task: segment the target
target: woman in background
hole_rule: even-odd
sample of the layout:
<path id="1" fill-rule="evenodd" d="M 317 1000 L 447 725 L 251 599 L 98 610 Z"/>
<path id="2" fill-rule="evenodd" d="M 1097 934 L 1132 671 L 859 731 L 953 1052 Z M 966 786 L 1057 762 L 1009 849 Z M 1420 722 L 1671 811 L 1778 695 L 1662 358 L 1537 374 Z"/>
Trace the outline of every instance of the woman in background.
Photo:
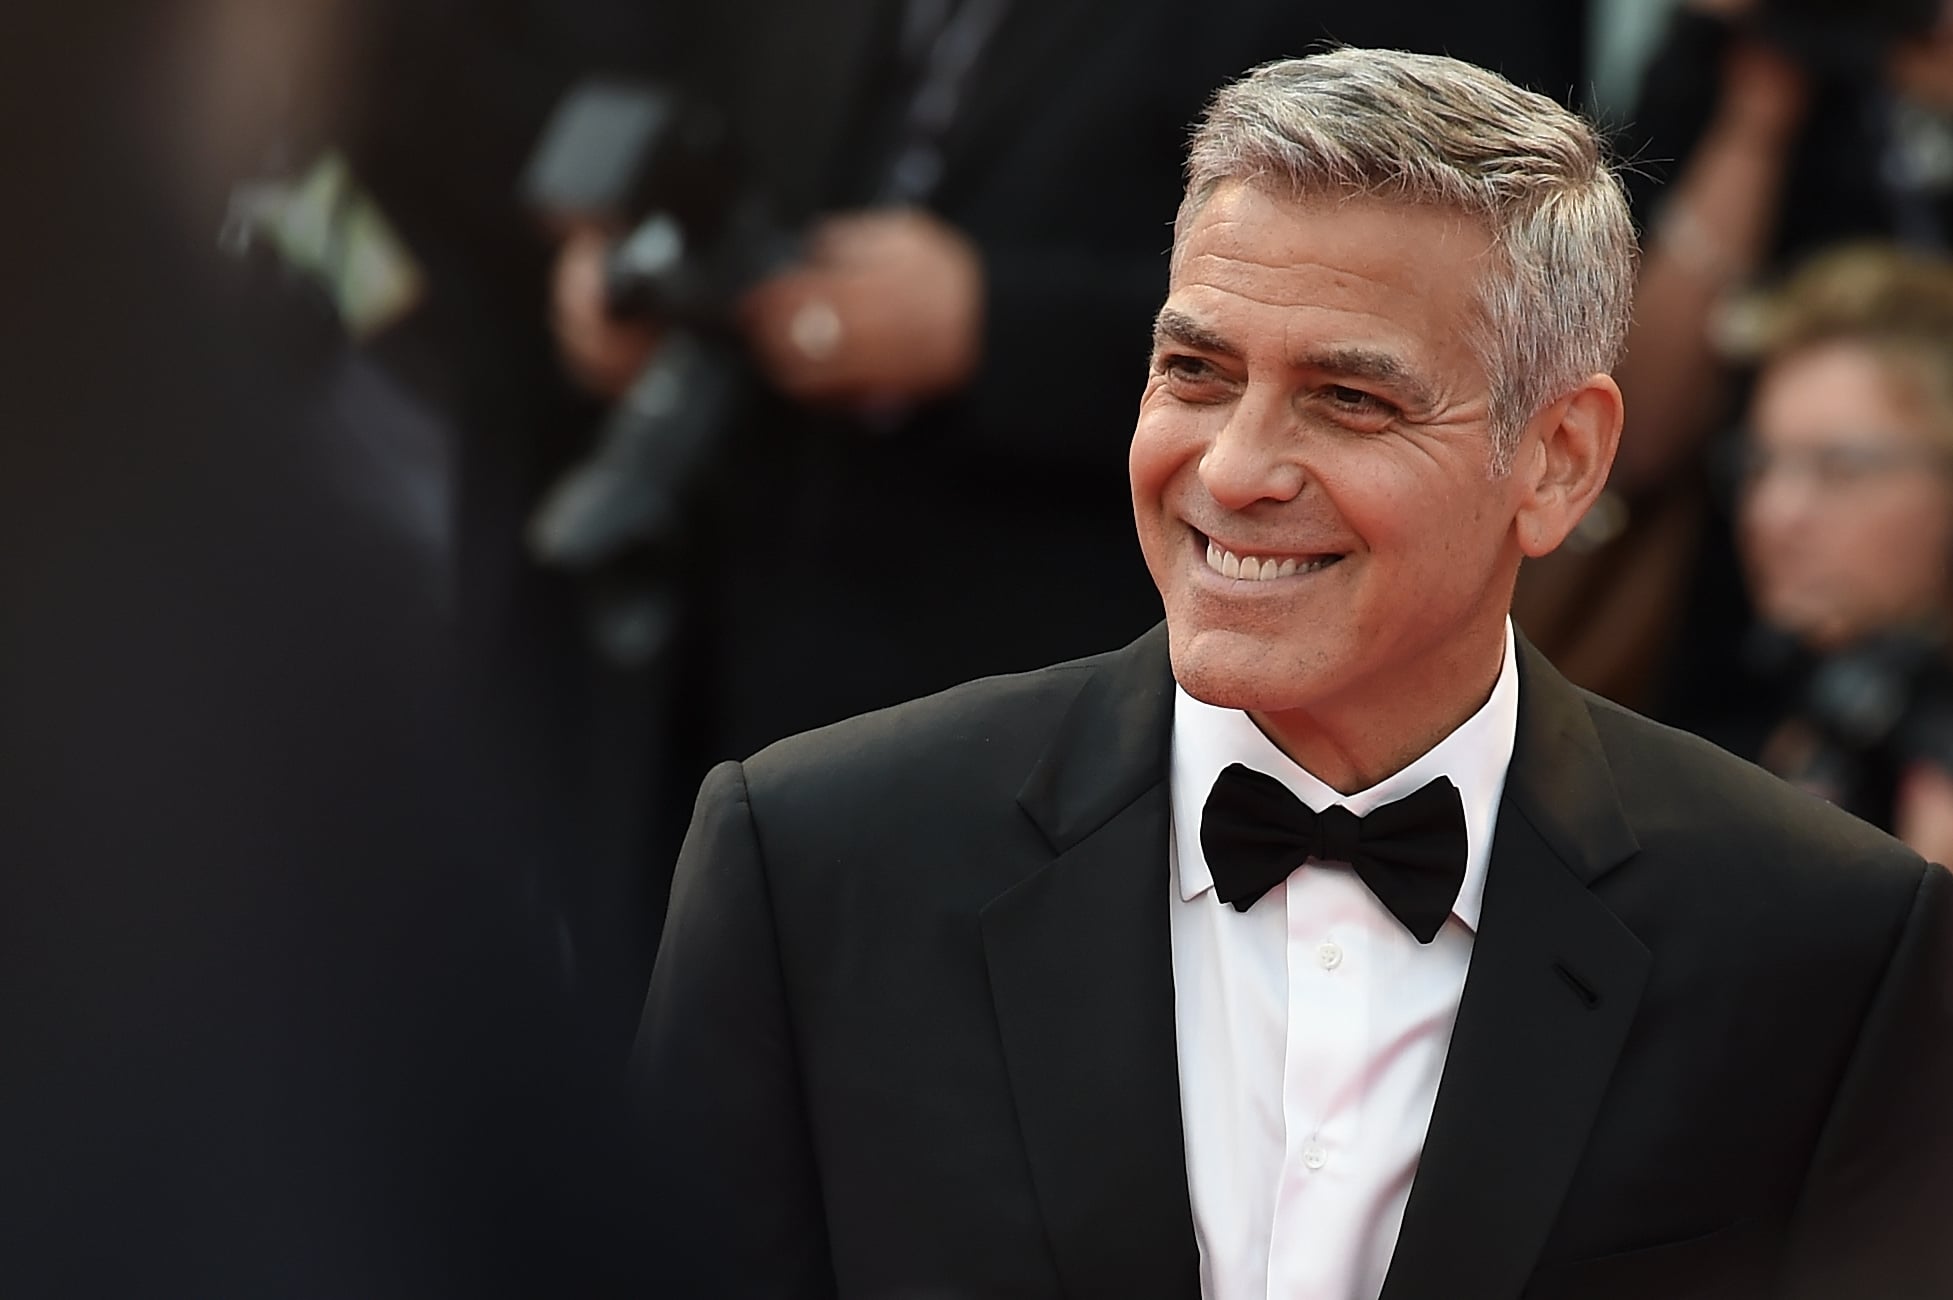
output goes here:
<path id="1" fill-rule="evenodd" d="M 1891 830 L 1934 861 L 1953 859 L 1953 662 L 1947 653 L 1953 613 L 1953 262 L 1881 245 L 1850 245 L 1818 256 L 1732 325 L 1731 343 L 1758 367 L 1746 435 L 1739 449 L 1738 542 L 1746 581 L 1760 622 L 1747 659 L 1783 705 L 1775 716 L 1753 717 L 1720 737 L 1781 774 Z"/>

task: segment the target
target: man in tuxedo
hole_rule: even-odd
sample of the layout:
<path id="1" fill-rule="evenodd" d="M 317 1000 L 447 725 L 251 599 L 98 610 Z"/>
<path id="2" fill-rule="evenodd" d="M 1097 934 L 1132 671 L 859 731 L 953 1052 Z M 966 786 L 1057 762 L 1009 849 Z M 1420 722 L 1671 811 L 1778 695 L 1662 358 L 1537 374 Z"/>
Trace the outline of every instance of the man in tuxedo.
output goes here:
<path id="1" fill-rule="evenodd" d="M 1221 92 L 1197 132 L 1130 463 L 1137 528 L 1167 623 L 1123 650 L 1025 675 L 992 679 L 784 742 L 707 780 L 683 855 L 641 1033 L 637 1097 L 663 1199 L 645 1225 L 683 1296 L 1288 1298 L 1929 1297 L 1953 1294 L 1939 1223 L 1953 1198 L 1953 879 L 1878 833 L 1702 743 L 1575 690 L 1510 630 L 1507 610 L 1519 562 L 1558 546 L 1604 483 L 1623 417 L 1612 378 L 1629 308 L 1634 241 L 1622 192 L 1591 129 L 1554 103 L 1450 58 L 1344 49 L 1265 67 Z"/>

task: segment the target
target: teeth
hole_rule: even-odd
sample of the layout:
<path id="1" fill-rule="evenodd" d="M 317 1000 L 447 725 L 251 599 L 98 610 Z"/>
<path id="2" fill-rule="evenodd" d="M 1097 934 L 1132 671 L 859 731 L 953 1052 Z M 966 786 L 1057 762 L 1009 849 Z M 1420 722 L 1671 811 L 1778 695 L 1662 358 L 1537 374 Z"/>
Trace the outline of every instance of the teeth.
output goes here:
<path id="1" fill-rule="evenodd" d="M 1207 549 L 1207 562 L 1209 567 L 1227 577 L 1250 581 L 1267 581 L 1272 579 L 1316 572 L 1331 565 L 1336 557 L 1331 556 L 1304 563 L 1292 557 L 1280 560 L 1250 556 L 1238 556 L 1210 540 Z"/>

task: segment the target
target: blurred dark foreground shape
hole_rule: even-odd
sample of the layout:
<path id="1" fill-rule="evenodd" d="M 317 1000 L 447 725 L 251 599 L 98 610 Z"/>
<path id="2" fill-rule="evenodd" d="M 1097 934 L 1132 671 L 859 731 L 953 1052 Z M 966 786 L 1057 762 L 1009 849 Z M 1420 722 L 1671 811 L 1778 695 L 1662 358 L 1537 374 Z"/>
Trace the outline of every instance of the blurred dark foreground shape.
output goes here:
<path id="1" fill-rule="evenodd" d="M 416 409 L 348 360 L 332 327 L 298 291 L 215 252 L 222 189 L 200 190 L 194 167 L 169 150 L 162 52 L 179 7 L 163 5 L 129 26 L 43 17 L 36 76 L 3 78 L 18 193 L 4 232 L 11 262 L 0 364 L 0 1068 L 0 1293 L 10 1297 L 410 1297 L 589 1294 L 600 1288 L 600 1251 L 569 1241 L 593 1220 L 577 1197 L 597 1194 L 581 1123 L 593 1111 L 576 1018 L 564 1002 L 547 886 L 507 845 L 493 720 L 457 707 L 440 511 Z"/>

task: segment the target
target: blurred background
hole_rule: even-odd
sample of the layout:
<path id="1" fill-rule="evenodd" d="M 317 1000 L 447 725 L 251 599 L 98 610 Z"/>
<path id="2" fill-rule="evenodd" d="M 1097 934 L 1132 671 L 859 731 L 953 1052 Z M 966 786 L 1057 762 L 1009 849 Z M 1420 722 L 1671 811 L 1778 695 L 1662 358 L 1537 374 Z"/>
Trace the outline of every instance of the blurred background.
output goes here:
<path id="1" fill-rule="evenodd" d="M 1953 32 L 1941 0 L 1220 0 L 1194 8 L 1159 0 L 156 0 L 11 8 L 0 34 L 6 185 L 0 449 L 0 1273 L 7 1296 L 643 1295 L 616 1095 L 692 794 L 707 767 L 794 732 L 952 684 L 1120 645 L 1160 616 L 1131 532 L 1124 465 L 1191 122 L 1214 87 L 1253 64 L 1334 41 L 1455 53 L 1593 113 L 1626 166 L 1646 249 L 1624 387 L 1630 419 L 1611 489 L 1568 547 L 1522 573 L 1518 622 L 1578 682 L 1748 755 L 1944 859 L 1953 853 L 1953 702 L 1946 643 L 1953 522 Z"/>

